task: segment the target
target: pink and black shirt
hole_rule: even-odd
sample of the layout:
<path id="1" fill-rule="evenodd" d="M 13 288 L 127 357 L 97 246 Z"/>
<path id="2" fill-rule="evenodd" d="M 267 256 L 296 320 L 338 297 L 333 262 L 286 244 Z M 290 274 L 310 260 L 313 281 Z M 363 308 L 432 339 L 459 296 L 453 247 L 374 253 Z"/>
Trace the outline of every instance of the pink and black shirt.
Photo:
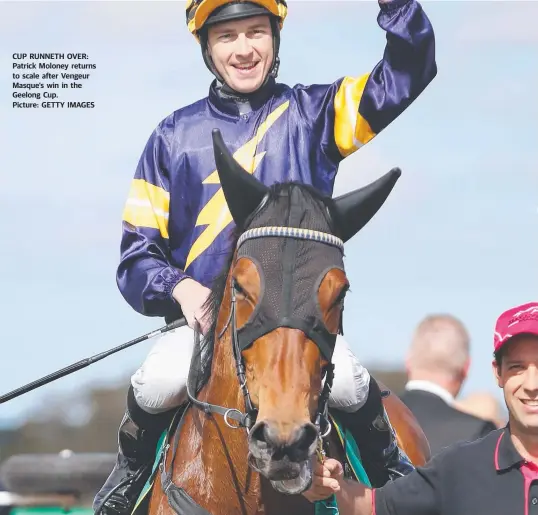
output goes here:
<path id="1" fill-rule="evenodd" d="M 407 476 L 398 479 L 373 492 L 373 515 L 538 515 L 538 466 L 523 459 L 512 443 L 509 425 L 475 441 L 456 444 L 448 448 L 430 460 L 426 466 L 420 467 Z"/>

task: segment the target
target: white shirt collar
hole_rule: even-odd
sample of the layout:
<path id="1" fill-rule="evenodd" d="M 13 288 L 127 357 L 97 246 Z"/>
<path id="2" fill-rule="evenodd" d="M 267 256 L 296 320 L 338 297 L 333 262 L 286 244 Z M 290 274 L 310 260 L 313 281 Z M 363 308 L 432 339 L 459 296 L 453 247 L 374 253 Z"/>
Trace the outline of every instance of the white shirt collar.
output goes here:
<path id="1" fill-rule="evenodd" d="M 452 394 L 442 387 L 432 382 L 424 380 L 409 380 L 405 386 L 405 389 L 409 391 L 414 390 L 423 390 L 438 396 L 443 400 L 449 405 L 453 404 L 455 400 Z"/>

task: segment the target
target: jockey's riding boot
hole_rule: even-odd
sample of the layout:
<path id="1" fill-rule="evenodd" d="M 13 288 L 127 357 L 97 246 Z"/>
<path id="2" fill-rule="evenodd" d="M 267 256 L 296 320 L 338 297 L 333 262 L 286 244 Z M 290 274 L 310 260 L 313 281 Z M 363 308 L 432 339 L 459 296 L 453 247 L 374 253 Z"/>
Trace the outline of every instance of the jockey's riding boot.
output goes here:
<path id="1" fill-rule="evenodd" d="M 367 401 L 357 412 L 349 413 L 339 412 L 343 423 L 351 432 L 359 448 L 363 464 L 371 482 L 374 487 L 380 487 L 388 481 L 408 474 L 414 470 L 414 466 L 403 450 L 399 448 L 394 431 L 382 402 L 382 397 L 380 389 L 375 379 L 371 376 Z"/>
<path id="2" fill-rule="evenodd" d="M 119 449 L 115 466 L 105 483 L 94 499 L 93 506 L 94 515 L 129 515 L 132 510 L 145 483 L 150 475 L 156 451 L 157 444 L 162 433 L 171 422 L 175 410 L 156 415 L 149 414 L 141 409 L 136 402 L 133 390 L 131 385 L 127 397 L 127 409 L 119 429 L 118 438 Z"/>

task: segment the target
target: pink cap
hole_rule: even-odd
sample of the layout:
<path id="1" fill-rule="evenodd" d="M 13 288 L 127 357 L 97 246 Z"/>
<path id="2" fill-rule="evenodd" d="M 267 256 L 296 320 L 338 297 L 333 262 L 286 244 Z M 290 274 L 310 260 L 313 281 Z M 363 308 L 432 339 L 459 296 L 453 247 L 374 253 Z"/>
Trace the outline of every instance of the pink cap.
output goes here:
<path id="1" fill-rule="evenodd" d="M 507 340 L 514 336 L 524 333 L 530 333 L 538 336 L 538 302 L 531 302 L 510 309 L 501 314 L 498 319 L 495 327 L 494 342 L 494 351 L 497 352 Z"/>

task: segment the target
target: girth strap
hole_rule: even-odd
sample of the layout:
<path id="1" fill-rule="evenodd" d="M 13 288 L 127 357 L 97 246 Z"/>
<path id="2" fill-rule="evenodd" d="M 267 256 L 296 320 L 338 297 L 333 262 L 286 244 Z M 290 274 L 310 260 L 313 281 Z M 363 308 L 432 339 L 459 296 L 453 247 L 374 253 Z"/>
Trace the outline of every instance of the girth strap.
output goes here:
<path id="1" fill-rule="evenodd" d="M 172 457 L 167 471 L 166 468 L 166 454 L 170 447 L 169 443 L 165 445 L 159 468 L 161 472 L 161 482 L 162 488 L 168 500 L 169 505 L 178 515 L 182 515 L 187 513 L 191 515 L 211 515 L 208 511 L 198 505 L 189 495 L 184 489 L 177 486 L 172 481 L 173 477 L 174 463 L 179 443 L 182 426 L 183 426 L 186 414 L 191 404 L 188 404 L 184 409 L 180 420 L 175 430 L 172 448 Z"/>
<path id="2" fill-rule="evenodd" d="M 186 491 L 172 484 L 167 492 L 167 496 L 169 504 L 174 511 L 179 515 L 189 514 L 190 515 L 212 515 L 212 514 L 200 506 L 190 497 Z"/>

